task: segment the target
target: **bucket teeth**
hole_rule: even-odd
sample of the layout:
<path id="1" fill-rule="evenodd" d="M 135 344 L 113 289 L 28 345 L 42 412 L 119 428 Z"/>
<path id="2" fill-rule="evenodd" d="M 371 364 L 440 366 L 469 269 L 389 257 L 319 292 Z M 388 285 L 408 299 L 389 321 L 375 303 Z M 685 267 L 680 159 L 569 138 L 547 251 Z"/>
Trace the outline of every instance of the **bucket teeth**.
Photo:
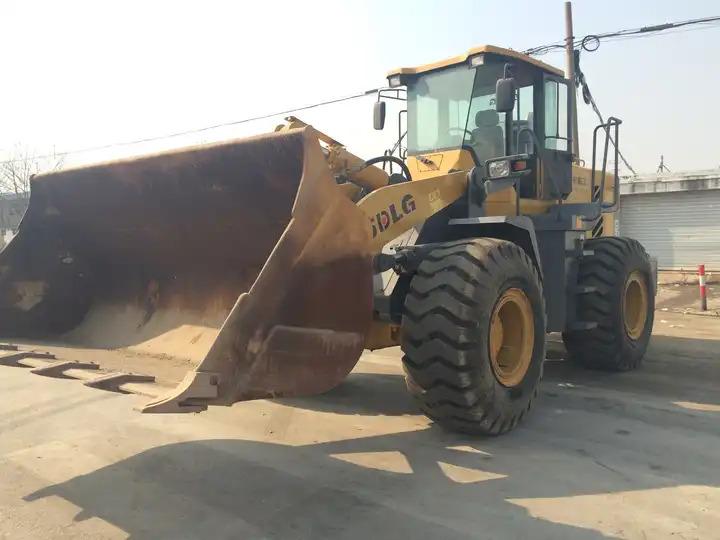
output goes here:
<path id="1" fill-rule="evenodd" d="M 207 402 L 216 398 L 218 394 L 219 375 L 215 373 L 203 372 L 190 372 L 175 390 L 142 407 L 141 412 L 148 413 L 175 413 L 200 412 L 207 409 Z"/>
<path id="2" fill-rule="evenodd" d="M 77 379 L 82 380 L 84 385 L 92 388 L 121 393 L 134 393 L 156 398 L 162 391 L 162 387 L 146 386 L 132 386 L 132 383 L 156 383 L 155 376 L 121 372 L 101 372 L 94 376 L 93 371 L 101 370 L 101 366 L 95 362 L 68 360 L 56 360 L 56 355 L 49 352 L 27 350 L 25 351 L 17 351 L 0 354 L 0 366 L 13 367 L 19 367 L 29 369 L 31 373 L 47 377 L 66 379 Z"/>
<path id="3" fill-rule="evenodd" d="M 21 363 L 21 360 L 28 359 L 55 359 L 55 355 L 49 352 L 29 351 L 13 352 L 6 355 L 0 356 L 0 365 L 15 367 L 31 367 Z"/>
<path id="4" fill-rule="evenodd" d="M 89 387 L 110 391 L 124 393 L 120 386 L 129 383 L 151 383 L 155 382 L 155 376 L 127 373 L 114 372 L 92 379 L 83 382 L 83 384 Z"/>
<path id="5" fill-rule="evenodd" d="M 60 378 L 72 378 L 65 375 L 65 371 L 72 369 L 95 370 L 99 369 L 98 364 L 88 362 L 66 361 L 58 361 L 44 366 L 33 368 L 31 373 L 49 377 Z"/>

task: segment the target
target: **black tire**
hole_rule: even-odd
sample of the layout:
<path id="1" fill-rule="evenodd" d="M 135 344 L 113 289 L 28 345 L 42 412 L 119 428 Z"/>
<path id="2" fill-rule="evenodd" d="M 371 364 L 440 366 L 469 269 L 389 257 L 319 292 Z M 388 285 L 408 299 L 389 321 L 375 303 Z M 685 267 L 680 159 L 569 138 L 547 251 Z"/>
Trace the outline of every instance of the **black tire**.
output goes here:
<path id="1" fill-rule="evenodd" d="M 546 316 L 541 282 L 536 268 L 523 249 L 509 241 L 483 238 L 450 242 L 433 249 L 425 258 L 412 278 L 406 300 L 402 326 L 403 334 L 403 362 L 408 388 L 426 415 L 447 429 L 468 433 L 497 435 L 513 429 L 528 411 L 536 395 L 542 375 L 545 347 Z M 511 386 L 502 385 L 491 362 L 490 343 L 490 325 L 497 302 L 518 288 L 526 298 L 527 328 L 532 328 L 533 333 L 527 332 L 525 345 L 531 353 L 528 366 L 520 382 Z"/>
<path id="2" fill-rule="evenodd" d="M 592 287 L 596 290 L 578 296 L 578 316 L 581 321 L 598 323 L 596 327 L 588 330 L 570 331 L 563 333 L 563 339 L 570 359 L 585 367 L 610 371 L 626 371 L 638 368 L 646 351 L 652 330 L 654 315 L 655 289 L 654 277 L 649 256 L 639 242 L 633 239 L 618 237 L 603 237 L 585 242 L 585 250 L 591 250 L 593 254 L 580 259 L 579 285 Z M 626 314 L 626 288 L 630 280 L 637 279 L 638 274 L 643 276 L 646 285 L 647 301 L 644 311 L 645 321 L 641 331 L 629 329 L 627 318 L 635 314 Z"/>

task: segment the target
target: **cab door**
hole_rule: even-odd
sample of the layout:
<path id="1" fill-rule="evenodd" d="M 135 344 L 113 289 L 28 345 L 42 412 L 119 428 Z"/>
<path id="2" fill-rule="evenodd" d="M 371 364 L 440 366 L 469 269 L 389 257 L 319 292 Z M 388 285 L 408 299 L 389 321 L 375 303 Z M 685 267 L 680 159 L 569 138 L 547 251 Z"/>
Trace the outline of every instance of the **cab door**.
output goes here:
<path id="1" fill-rule="evenodd" d="M 560 77 L 544 74 L 541 92 L 542 111 L 539 142 L 541 147 L 538 152 L 542 165 L 541 169 L 540 198 L 547 200 L 565 199 L 572 192 L 572 168 L 571 115 L 569 95 L 569 81 Z"/>

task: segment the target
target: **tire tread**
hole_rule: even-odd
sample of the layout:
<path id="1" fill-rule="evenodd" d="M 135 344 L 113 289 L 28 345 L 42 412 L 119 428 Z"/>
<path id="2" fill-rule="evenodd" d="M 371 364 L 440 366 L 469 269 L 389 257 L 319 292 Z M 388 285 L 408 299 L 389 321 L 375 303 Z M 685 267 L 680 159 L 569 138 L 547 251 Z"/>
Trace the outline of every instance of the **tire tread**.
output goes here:
<path id="1" fill-rule="evenodd" d="M 526 414 L 538 392 L 533 390 L 528 405 L 510 414 L 502 413 L 489 414 L 483 410 L 482 403 L 486 396 L 473 377 L 473 367 L 470 356 L 480 344 L 481 337 L 473 308 L 477 305 L 476 293 L 485 288 L 483 284 L 509 264 L 520 264 L 530 269 L 537 284 L 541 281 L 535 266 L 522 248 L 508 241 L 486 238 L 450 242 L 432 250 L 422 262 L 412 280 L 406 297 L 403 321 L 403 364 L 409 380 L 409 387 L 426 415 L 442 425 L 456 431 L 497 435 L 513 429 Z"/>

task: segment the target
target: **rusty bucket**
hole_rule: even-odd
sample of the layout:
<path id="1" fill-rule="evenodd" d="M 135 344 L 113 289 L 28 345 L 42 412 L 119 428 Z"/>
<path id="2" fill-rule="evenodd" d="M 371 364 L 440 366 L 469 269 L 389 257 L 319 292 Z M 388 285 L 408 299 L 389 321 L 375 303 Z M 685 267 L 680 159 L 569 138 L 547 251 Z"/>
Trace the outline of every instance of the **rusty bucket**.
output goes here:
<path id="1" fill-rule="evenodd" d="M 39 340 L 95 350 L 128 350 L 158 362 L 186 361 L 191 368 L 177 388 L 144 407 L 144 412 L 184 412 L 251 399 L 314 394 L 331 389 L 347 375 L 360 356 L 372 316 L 372 272 L 369 225 L 363 213 L 338 188 L 327 166 L 314 130 L 306 128 L 46 174 L 33 178 L 30 203 L 16 236 L 0 255 L 0 334 L 3 338 Z"/>

